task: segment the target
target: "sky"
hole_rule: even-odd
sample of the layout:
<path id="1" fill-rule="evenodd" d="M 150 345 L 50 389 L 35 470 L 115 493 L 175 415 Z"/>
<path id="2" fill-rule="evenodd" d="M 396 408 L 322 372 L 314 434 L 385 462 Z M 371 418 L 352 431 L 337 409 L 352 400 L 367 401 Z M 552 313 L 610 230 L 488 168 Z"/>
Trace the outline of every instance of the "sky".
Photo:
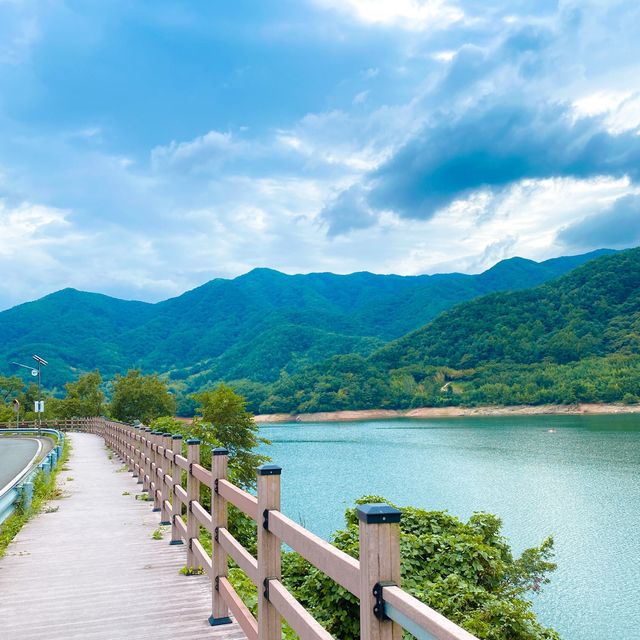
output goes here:
<path id="1" fill-rule="evenodd" d="M 250 0 L 194 2 L 155 0 L 0 0 L 0 310 L 68 286 L 148 302 L 174 296 L 216 277 L 232 278 L 260 266 L 292 273 L 366 271 L 407 275 L 456 271 L 475 273 L 513 255 L 539 260 L 601 248 L 621 248 L 640 245 L 640 5 L 637 1 L 461 0 Z"/>

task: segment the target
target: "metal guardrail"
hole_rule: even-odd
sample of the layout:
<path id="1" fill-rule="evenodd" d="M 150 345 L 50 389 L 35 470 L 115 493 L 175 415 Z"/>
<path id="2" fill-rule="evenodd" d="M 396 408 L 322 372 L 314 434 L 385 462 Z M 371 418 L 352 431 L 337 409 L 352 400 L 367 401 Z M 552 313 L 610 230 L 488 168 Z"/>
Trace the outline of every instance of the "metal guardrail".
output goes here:
<path id="1" fill-rule="evenodd" d="M 35 478 L 38 473 L 44 473 L 48 477 L 57 464 L 62 454 L 65 436 L 62 432 L 54 429 L 46 428 L 37 429 L 33 428 L 1 428 L 0 434 L 10 433 L 36 435 L 52 435 L 56 437 L 57 443 L 45 457 L 34 466 L 30 463 L 19 476 L 0 496 L 0 526 L 9 516 L 14 513 L 21 501 L 23 507 L 27 512 L 31 507 Z"/>

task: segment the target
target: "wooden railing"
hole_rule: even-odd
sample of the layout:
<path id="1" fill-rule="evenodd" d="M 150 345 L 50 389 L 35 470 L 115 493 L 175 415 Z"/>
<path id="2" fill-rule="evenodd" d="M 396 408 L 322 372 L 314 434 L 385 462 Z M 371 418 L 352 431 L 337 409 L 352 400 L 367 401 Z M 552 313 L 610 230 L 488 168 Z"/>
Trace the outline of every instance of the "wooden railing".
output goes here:
<path id="1" fill-rule="evenodd" d="M 385 504 L 361 505 L 358 509 L 360 545 L 360 560 L 351 557 L 290 519 L 280 511 L 281 468 L 270 463 L 257 469 L 257 497 L 246 492 L 228 480 L 228 450 L 220 448 L 211 450 L 211 471 L 200 465 L 200 440 L 188 438 L 184 457 L 182 436 L 104 420 L 99 429 L 107 444 L 123 461 L 153 499 L 154 510 L 159 512 L 161 523 L 171 526 L 171 544 L 186 544 L 187 568 L 202 567 L 210 578 L 212 599 L 210 625 L 230 624 L 233 615 L 249 640 L 281 640 L 281 618 L 304 640 L 328 640 L 332 637 L 287 589 L 282 582 L 280 561 L 281 547 L 284 543 L 360 600 L 360 627 L 362 640 L 400 640 L 403 628 L 419 639 L 444 640 L 475 640 L 472 635 L 401 589 L 400 576 L 399 511 Z M 257 558 L 253 557 L 228 530 L 228 512 L 229 503 L 257 522 Z M 233 560 L 258 588 L 258 615 L 256 619 L 234 589 L 228 578 L 228 558 Z M 199 538 L 200 527 L 211 533 L 212 551 L 208 555 Z M 211 488 L 211 502 L 209 510 L 200 501 L 201 485 Z M 183 474 L 186 478 L 186 488 L 182 481 Z"/>
<path id="2" fill-rule="evenodd" d="M 42 420 L 41 422 L 35 421 L 17 421 L 0 423 L 0 430 L 5 429 L 25 428 L 36 429 L 40 428 L 45 429 L 52 429 L 64 432 L 70 431 L 83 432 L 88 432 L 102 434 L 105 423 L 105 418 L 96 417 L 98 418 L 84 418 L 52 419 Z"/>

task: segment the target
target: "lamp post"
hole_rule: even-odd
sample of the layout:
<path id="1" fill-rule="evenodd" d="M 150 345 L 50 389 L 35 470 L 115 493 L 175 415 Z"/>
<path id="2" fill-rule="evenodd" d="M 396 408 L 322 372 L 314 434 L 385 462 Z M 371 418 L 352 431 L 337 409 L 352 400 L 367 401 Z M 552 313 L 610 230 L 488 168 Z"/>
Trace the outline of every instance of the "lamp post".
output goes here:
<path id="1" fill-rule="evenodd" d="M 35 408 L 38 415 L 38 424 L 41 425 L 41 415 L 44 409 L 44 404 L 40 397 L 41 391 L 41 370 L 42 366 L 47 366 L 48 362 L 39 356 L 34 354 L 32 357 L 37 363 L 37 369 L 33 368 L 34 367 L 15 362 L 11 364 L 31 370 L 31 375 L 38 378 L 38 397 Z"/>

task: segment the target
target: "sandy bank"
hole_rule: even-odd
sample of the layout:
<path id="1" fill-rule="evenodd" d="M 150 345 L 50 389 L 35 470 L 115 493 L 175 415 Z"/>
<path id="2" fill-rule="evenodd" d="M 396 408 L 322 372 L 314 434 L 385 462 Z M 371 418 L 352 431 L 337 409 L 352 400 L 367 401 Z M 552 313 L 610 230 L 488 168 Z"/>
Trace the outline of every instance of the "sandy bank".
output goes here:
<path id="1" fill-rule="evenodd" d="M 606 404 L 549 405 L 530 406 L 524 405 L 510 406 L 456 407 L 429 407 L 406 410 L 361 410 L 309 413 L 303 414 L 264 414 L 255 416 L 255 421 L 259 423 L 304 422 L 335 422 L 398 418 L 433 418 L 483 416 L 536 415 L 583 415 L 640 413 L 640 405 Z"/>

